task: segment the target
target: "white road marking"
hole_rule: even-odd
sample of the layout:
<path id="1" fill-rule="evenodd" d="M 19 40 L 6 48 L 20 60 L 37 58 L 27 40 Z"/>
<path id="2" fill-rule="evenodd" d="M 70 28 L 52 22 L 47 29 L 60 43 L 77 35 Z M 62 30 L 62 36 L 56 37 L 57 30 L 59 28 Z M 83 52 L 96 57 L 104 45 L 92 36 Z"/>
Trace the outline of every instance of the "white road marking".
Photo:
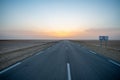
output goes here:
<path id="1" fill-rule="evenodd" d="M 0 74 L 1 74 L 17 66 L 21 64 L 21 62 L 19 62 L 15 64 L 1 71 L 0 70 Z"/>
<path id="2" fill-rule="evenodd" d="M 70 65 L 71 64 L 67 63 L 67 68 L 68 80 L 71 80 L 71 76 Z"/>
<path id="3" fill-rule="evenodd" d="M 92 51 L 88 51 L 94 54 L 96 54 L 96 53 Z"/>
<path id="4" fill-rule="evenodd" d="M 39 55 L 44 52 L 40 52 L 34 55 Z"/>
<path id="5" fill-rule="evenodd" d="M 108 61 L 120 67 L 120 64 L 112 60 L 110 60 Z"/>

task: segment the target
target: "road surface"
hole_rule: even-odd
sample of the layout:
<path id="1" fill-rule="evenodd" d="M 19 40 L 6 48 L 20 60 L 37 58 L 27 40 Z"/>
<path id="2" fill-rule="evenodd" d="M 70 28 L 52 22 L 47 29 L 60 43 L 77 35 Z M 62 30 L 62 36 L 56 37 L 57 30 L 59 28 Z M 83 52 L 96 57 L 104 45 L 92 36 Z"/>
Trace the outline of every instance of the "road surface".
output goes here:
<path id="1" fill-rule="evenodd" d="M 0 80 L 120 80 L 120 64 L 115 61 L 97 54 L 97 53 L 94 52 L 78 44 L 70 42 L 71 41 L 62 41 L 45 50 L 38 53 L 33 56 L 15 64 L 1 71 L 0 72 Z"/>

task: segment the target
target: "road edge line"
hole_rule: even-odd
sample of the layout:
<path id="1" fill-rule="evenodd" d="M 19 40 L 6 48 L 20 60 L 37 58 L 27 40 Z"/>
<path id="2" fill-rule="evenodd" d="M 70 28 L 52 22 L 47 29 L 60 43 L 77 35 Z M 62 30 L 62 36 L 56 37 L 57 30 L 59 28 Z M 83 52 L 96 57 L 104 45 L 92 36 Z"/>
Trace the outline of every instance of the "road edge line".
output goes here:
<path id="1" fill-rule="evenodd" d="M 120 64 L 112 60 L 110 60 L 108 61 L 120 67 Z"/>
<path id="2" fill-rule="evenodd" d="M 0 70 L 0 74 L 1 74 L 8 71 L 9 70 L 21 64 L 21 62 L 17 62 L 19 63 L 14 64 L 11 66 L 1 71 Z"/>
<path id="3" fill-rule="evenodd" d="M 96 54 L 96 53 L 92 51 L 88 51 L 91 53 Z"/>

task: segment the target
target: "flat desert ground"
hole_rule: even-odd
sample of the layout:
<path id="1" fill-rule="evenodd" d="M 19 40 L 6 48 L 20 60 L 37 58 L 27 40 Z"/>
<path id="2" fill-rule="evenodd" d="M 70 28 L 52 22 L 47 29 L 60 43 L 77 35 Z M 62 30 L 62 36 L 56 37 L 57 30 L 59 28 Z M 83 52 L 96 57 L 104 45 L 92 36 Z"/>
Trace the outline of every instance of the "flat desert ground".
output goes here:
<path id="1" fill-rule="evenodd" d="M 72 40 L 72 42 L 77 43 L 95 52 L 103 56 L 105 56 L 112 59 L 117 61 L 120 62 L 120 40 L 110 40 L 107 42 L 107 47 L 105 42 L 103 42 L 101 47 L 100 42 L 99 40 Z"/>
<path id="2" fill-rule="evenodd" d="M 9 66 L 18 62 L 19 61 L 26 59 L 26 58 L 31 56 L 37 53 L 38 52 L 42 51 L 42 50 L 47 48 L 55 44 L 56 43 L 58 42 L 54 40 L 0 40 L 0 70 L 1 70 Z"/>

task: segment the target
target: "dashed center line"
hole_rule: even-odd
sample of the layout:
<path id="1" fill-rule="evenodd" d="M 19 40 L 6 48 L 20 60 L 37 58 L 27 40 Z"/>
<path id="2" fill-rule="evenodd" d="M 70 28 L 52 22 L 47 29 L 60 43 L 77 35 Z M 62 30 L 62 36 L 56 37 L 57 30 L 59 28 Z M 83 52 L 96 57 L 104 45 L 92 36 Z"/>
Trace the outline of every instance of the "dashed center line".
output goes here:
<path id="1" fill-rule="evenodd" d="M 21 64 L 21 62 L 19 62 L 15 64 L 1 71 L 0 70 L 0 74 L 1 74 L 17 66 Z"/>
<path id="2" fill-rule="evenodd" d="M 71 80 L 71 76 L 70 65 L 71 64 L 67 63 L 67 68 L 68 80 Z"/>
<path id="3" fill-rule="evenodd" d="M 108 61 L 120 67 L 120 64 L 112 60 L 110 60 Z"/>

